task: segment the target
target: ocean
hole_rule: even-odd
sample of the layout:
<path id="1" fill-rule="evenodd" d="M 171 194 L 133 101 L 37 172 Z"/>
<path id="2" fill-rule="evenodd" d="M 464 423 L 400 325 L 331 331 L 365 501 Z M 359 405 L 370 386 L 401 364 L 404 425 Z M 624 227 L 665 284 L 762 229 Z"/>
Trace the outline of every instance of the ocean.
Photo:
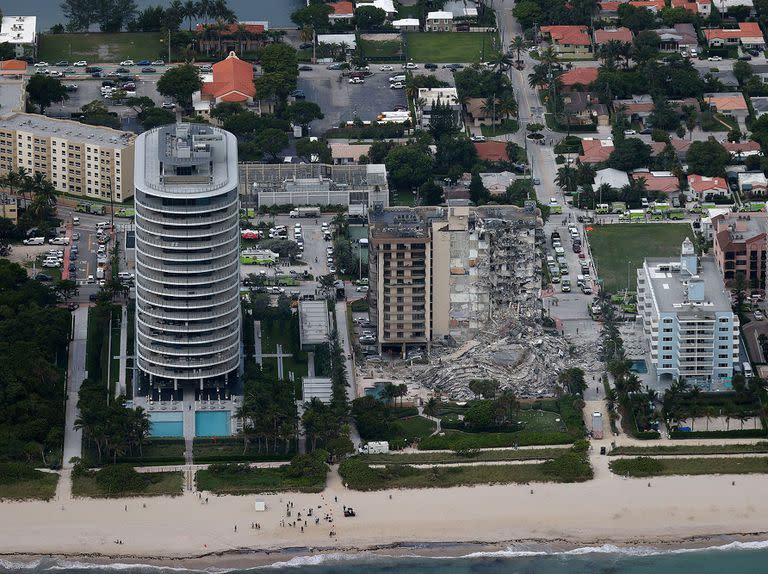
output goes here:
<path id="1" fill-rule="evenodd" d="M 239 19 L 245 21 L 249 20 L 268 21 L 271 28 L 296 27 L 290 20 L 290 14 L 305 4 L 305 0 L 228 0 L 229 7 L 234 10 Z M 66 24 L 60 6 L 61 0 L 4 0 L 1 5 L 4 16 L 38 16 L 38 32 L 44 32 L 57 23 Z M 157 5 L 165 6 L 169 5 L 169 0 L 136 0 L 137 5 L 140 10 L 148 6 Z"/>
<path id="2" fill-rule="evenodd" d="M 0 560 L 0 574 L 18 574 L 22 571 L 28 574 L 46 573 L 67 574 L 113 574 L 117 569 L 123 574 L 253 574 L 260 572 L 302 574 L 566 574 L 718 574 L 726 572 L 737 574 L 758 574 L 768 572 L 768 542 L 733 543 L 703 549 L 658 551 L 649 547 L 619 548 L 612 546 L 591 547 L 553 553 L 519 550 L 506 550 L 471 553 L 461 557 L 431 556 L 439 547 L 429 546 L 430 556 L 420 556 L 415 548 L 410 554 L 396 555 L 357 553 L 345 554 L 299 555 L 272 564 L 248 567 L 248 555 L 240 555 L 238 559 L 246 566 L 238 569 L 211 568 L 187 570 L 179 567 L 165 567 L 119 563 L 109 565 L 60 560 L 44 559 L 27 563 Z M 262 564 L 264 556 L 260 554 L 257 563 Z"/>

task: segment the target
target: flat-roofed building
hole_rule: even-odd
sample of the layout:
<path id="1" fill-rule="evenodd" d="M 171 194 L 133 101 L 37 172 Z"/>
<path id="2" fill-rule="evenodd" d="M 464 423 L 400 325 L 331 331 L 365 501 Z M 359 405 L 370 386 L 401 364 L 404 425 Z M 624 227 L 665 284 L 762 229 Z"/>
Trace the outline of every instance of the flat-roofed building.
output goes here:
<path id="1" fill-rule="evenodd" d="M 309 300 L 305 301 L 300 301 L 298 306 L 299 324 L 300 346 L 302 350 L 311 350 L 324 343 L 328 342 L 331 330 L 327 304 L 325 300 Z"/>
<path id="2" fill-rule="evenodd" d="M 727 213 L 712 218 L 713 250 L 718 267 L 723 275 L 726 284 L 730 285 L 741 275 L 749 287 L 755 289 L 765 289 L 766 281 L 766 254 L 768 234 L 768 215 L 764 211 L 754 213 Z"/>
<path id="3" fill-rule="evenodd" d="M 40 172 L 60 191 L 83 197 L 109 201 L 111 192 L 114 201 L 122 202 L 134 195 L 134 154 L 135 134 L 104 127 L 87 125 L 71 120 L 55 119 L 35 114 L 14 113 L 0 117 L 0 177 L 11 170 L 26 169 L 29 173 Z"/>
<path id="4" fill-rule="evenodd" d="M 316 163 L 302 164 L 276 164 L 243 163 L 239 165 L 240 179 L 240 192 L 245 206 L 298 205 L 345 205 L 364 204 L 370 207 L 378 205 L 386 208 L 389 204 L 389 193 L 386 169 L 383 164 L 347 165 L 333 165 Z"/>
<path id="5" fill-rule="evenodd" d="M 304 403 L 309 402 L 316 398 L 317 399 L 326 404 L 330 404 L 332 397 L 332 382 L 330 378 L 314 377 L 304 377 L 302 381 L 302 398 Z"/>
<path id="6" fill-rule="evenodd" d="M 739 319 L 732 311 L 730 297 L 726 291 L 714 257 L 697 257 L 693 244 L 687 237 L 682 244 L 680 259 L 660 258 L 646 258 L 642 268 L 637 270 L 638 311 L 650 349 L 650 359 L 660 380 L 669 381 L 683 377 L 689 382 L 708 390 L 724 390 L 730 385 L 735 364 L 739 362 Z"/>
<path id="7" fill-rule="evenodd" d="M 3 16 L 0 25 L 0 43 L 7 43 L 13 46 L 16 58 L 29 57 L 35 57 L 37 52 L 36 16 Z"/>

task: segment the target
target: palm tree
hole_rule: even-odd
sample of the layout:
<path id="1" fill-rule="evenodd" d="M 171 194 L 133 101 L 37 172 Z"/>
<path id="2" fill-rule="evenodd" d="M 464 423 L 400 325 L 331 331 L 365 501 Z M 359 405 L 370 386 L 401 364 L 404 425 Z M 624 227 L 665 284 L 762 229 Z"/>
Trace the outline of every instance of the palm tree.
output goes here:
<path id="1" fill-rule="evenodd" d="M 245 52 L 247 46 L 247 42 L 251 39 L 252 35 L 245 25 L 238 23 L 235 31 L 234 36 L 238 43 L 239 51 L 241 54 Z"/>
<path id="2" fill-rule="evenodd" d="M 710 419 L 716 417 L 717 415 L 717 411 L 715 407 L 711 405 L 710 405 L 706 407 L 705 408 L 703 413 L 706 418 L 706 429 L 708 432 L 708 427 Z"/>
<path id="3" fill-rule="evenodd" d="M 14 191 L 22 186 L 28 175 L 28 173 L 26 169 L 22 167 L 17 170 L 11 170 L 4 176 L 0 180 L 0 185 L 7 188 L 12 196 L 14 195 Z"/>
<path id="4" fill-rule="evenodd" d="M 206 23 L 210 21 L 208 20 L 213 16 L 214 10 L 214 5 L 212 0 L 200 0 L 197 7 L 197 15 L 202 18 L 203 18 Z"/>
<path id="5" fill-rule="evenodd" d="M 189 21 L 189 32 L 192 28 L 193 21 L 199 14 L 200 5 L 193 0 L 186 0 L 182 5 L 180 14 L 184 17 L 183 18 Z"/>
<path id="6" fill-rule="evenodd" d="M 520 56 L 521 52 L 526 48 L 526 43 L 523 37 L 519 36 L 515 36 L 510 44 L 510 48 L 516 51 L 517 55 L 516 60 L 517 64 L 519 65 L 521 61 Z"/>
<path id="7" fill-rule="evenodd" d="M 559 168 L 554 182 L 563 189 L 567 191 L 572 191 L 576 189 L 577 181 L 577 173 L 576 169 L 570 166 L 564 166 Z"/>
<path id="8" fill-rule="evenodd" d="M 495 125 L 496 121 L 495 108 L 497 101 L 495 97 L 490 97 L 484 99 L 481 105 L 481 110 L 486 118 L 487 117 L 490 116 L 492 121 L 491 125 Z"/>
<path id="9" fill-rule="evenodd" d="M 504 116 L 507 120 L 510 116 L 517 115 L 518 111 L 518 107 L 517 102 L 514 97 L 510 94 L 503 96 L 497 101 L 496 108 L 497 113 Z"/>

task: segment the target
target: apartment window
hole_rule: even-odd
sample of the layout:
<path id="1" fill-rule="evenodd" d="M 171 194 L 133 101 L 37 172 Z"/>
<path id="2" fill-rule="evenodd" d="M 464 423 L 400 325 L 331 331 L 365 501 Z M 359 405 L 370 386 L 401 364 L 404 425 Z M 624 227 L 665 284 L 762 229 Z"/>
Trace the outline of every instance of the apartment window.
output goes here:
<path id="1" fill-rule="evenodd" d="M 663 337 L 662 340 L 664 342 L 671 342 L 672 340 L 672 338 L 670 337 Z"/>
<path id="2" fill-rule="evenodd" d="M 721 368 L 728 368 L 728 363 L 718 363 L 718 367 Z"/>
<path id="3" fill-rule="evenodd" d="M 670 328 L 665 328 L 661 330 L 663 331 L 661 332 L 666 333 L 671 333 L 672 331 L 672 329 Z"/>
<path id="4" fill-rule="evenodd" d="M 663 346 L 662 349 L 664 351 L 671 351 L 672 349 L 672 347 L 670 346 Z"/>
<path id="5" fill-rule="evenodd" d="M 662 369 L 671 369 L 672 367 L 671 363 L 663 363 L 661 366 Z"/>

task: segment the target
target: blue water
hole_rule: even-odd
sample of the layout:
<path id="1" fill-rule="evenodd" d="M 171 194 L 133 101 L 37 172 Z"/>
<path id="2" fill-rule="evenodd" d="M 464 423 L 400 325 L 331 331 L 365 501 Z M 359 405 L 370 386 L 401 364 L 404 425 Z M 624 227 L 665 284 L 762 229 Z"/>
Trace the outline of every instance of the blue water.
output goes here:
<path id="1" fill-rule="evenodd" d="M 215 437 L 230 436 L 231 432 L 230 415 L 229 411 L 200 411 L 195 413 L 195 433 L 197 437 Z"/>
<path id="2" fill-rule="evenodd" d="M 365 388 L 364 391 L 366 396 L 370 396 L 378 400 L 382 400 L 382 393 L 386 383 L 378 383 L 371 387 Z"/>
<path id="3" fill-rule="evenodd" d="M 630 370 L 641 374 L 645 374 L 648 372 L 647 367 L 645 360 L 638 360 L 634 361 L 633 360 Z"/>
<path id="4" fill-rule="evenodd" d="M 150 424 L 150 435 L 153 437 L 183 437 L 183 412 L 173 411 L 171 412 L 149 412 Z"/>
<path id="5" fill-rule="evenodd" d="M 233 9 L 240 20 L 247 21 L 268 21 L 271 28 L 289 27 L 296 28 L 290 20 L 290 14 L 305 4 L 304 0 L 228 0 L 228 6 Z M 47 30 L 56 23 L 66 23 L 60 8 L 61 0 L 4 0 L 2 5 L 3 14 L 8 16 L 17 15 L 37 16 L 38 31 L 42 32 Z M 159 5 L 165 6 L 169 5 L 169 0 L 137 0 L 136 4 L 140 10 L 148 6 Z M 186 29 L 186 21 L 181 28 Z"/>
<path id="6" fill-rule="evenodd" d="M 768 551 L 765 542 L 733 543 L 718 547 L 700 550 L 683 550 L 659 552 L 651 548 L 637 548 L 621 549 L 611 546 L 584 548 L 563 552 L 550 553 L 526 550 L 506 550 L 495 552 L 477 552 L 458 558 L 436 557 L 424 557 L 425 548 L 402 549 L 411 556 L 374 555 L 370 554 L 312 554 L 308 551 L 289 557 L 275 556 L 276 563 L 261 567 L 265 557 L 262 553 L 254 557 L 254 566 L 237 569 L 184 570 L 180 564 L 174 564 L 172 568 L 118 563 L 111 565 L 96 565 L 83 562 L 61 561 L 46 558 L 29 565 L 0 559 L 0 574 L 22 571 L 32 574 L 54 571 L 58 574 L 113 574 L 117 569 L 123 574 L 148 574 L 158 572 L 173 574 L 199 574 L 203 572 L 242 574 L 264 571 L 279 574 L 545 574 L 757 574 L 768 572 Z M 241 554 L 237 559 L 248 564 L 248 554 Z M 433 553 L 441 547 L 432 547 L 429 553 Z"/>

